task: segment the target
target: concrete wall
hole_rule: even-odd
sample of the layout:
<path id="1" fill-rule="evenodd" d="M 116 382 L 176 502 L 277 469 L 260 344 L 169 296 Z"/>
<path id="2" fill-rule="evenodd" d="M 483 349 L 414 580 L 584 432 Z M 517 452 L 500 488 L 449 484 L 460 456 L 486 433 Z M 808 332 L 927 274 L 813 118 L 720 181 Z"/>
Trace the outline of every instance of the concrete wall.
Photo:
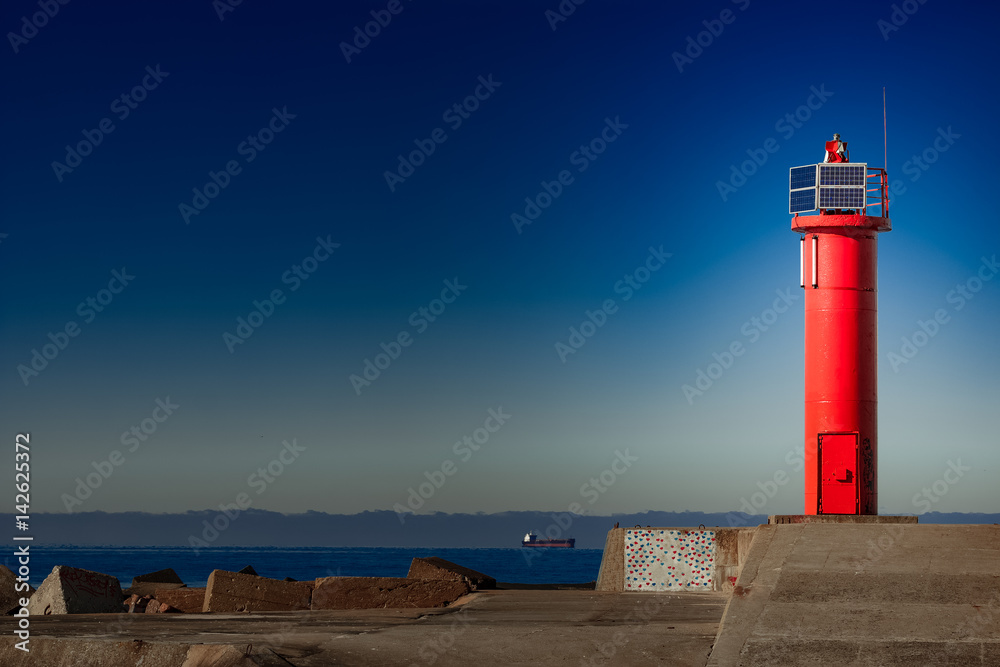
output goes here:
<path id="1" fill-rule="evenodd" d="M 850 665 L 858 667 L 929 665 L 971 665 L 996 667 L 1000 662 L 1000 528 L 994 525 L 919 525 L 913 522 L 861 521 L 810 521 L 760 526 L 734 591 L 729 598 L 708 665 L 712 667 L 748 666 Z"/>
<path id="2" fill-rule="evenodd" d="M 658 527 L 641 528 L 615 528 L 608 533 L 596 590 L 648 592 L 703 591 L 731 591 L 749 550 L 756 528 L 721 528 L 701 529 Z"/>

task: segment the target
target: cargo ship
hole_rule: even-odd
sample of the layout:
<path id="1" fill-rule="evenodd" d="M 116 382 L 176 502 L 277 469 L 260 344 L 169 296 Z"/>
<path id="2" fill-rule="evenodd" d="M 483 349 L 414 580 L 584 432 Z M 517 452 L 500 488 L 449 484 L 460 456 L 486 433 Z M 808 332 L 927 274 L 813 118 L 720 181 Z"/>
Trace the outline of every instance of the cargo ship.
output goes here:
<path id="1" fill-rule="evenodd" d="M 574 548 L 575 544 L 575 538 L 563 539 L 549 539 L 541 538 L 540 540 L 536 534 L 530 532 L 525 535 L 522 541 L 522 547 L 537 547 L 560 548 Z"/>

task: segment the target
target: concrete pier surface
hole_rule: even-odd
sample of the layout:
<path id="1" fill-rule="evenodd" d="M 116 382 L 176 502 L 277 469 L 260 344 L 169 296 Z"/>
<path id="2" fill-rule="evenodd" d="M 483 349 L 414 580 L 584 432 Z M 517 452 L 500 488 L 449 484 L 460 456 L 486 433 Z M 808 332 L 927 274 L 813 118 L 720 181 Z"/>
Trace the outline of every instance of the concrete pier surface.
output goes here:
<path id="1" fill-rule="evenodd" d="M 830 523 L 811 522 L 759 526 L 730 599 L 709 664 L 713 667 L 748 666 L 809 666 L 848 665 L 860 667 L 946 665 L 1000 666 L 1000 527 L 993 525 L 919 525 L 911 523 Z"/>
<path id="2" fill-rule="evenodd" d="M 373 609 L 369 610 L 146 615 L 96 614 L 32 617 L 30 654 L 14 648 L 14 618 L 0 618 L 0 665 L 7 667 L 141 666 L 146 667 L 241 667 L 255 665 L 307 667 L 334 665 L 374 666 L 379 665 L 603 665 L 644 664 L 690 666 L 706 664 L 728 596 L 724 592 L 693 595 L 614 593 L 579 590 L 498 590 L 473 593 L 454 606 L 438 609 Z"/>
<path id="3" fill-rule="evenodd" d="M 738 531 L 685 529 L 672 538 L 697 546 L 693 558 L 662 529 L 634 529 L 628 547 L 629 530 L 610 531 L 598 591 L 578 585 L 524 586 L 498 583 L 496 590 L 477 590 L 442 608 L 383 608 L 157 614 L 68 614 L 30 617 L 30 654 L 15 648 L 17 617 L 0 617 L 0 666 L 199 667 L 374 665 L 670 665 L 699 667 L 816 666 L 1000 666 L 1000 525 L 919 525 L 909 520 L 791 519 Z M 627 565 L 642 550 L 646 561 L 632 567 L 656 570 L 666 558 L 695 562 L 702 571 L 726 573 L 717 584 L 689 591 L 625 590 Z"/>

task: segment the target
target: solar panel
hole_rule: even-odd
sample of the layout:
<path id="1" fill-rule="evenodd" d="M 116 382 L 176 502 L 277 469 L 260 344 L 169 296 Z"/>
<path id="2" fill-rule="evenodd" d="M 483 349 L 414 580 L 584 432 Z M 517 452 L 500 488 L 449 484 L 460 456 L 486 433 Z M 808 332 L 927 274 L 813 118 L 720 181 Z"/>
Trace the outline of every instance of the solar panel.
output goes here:
<path id="1" fill-rule="evenodd" d="M 809 165 L 809 166 L 790 168 L 790 190 L 794 190 L 804 188 L 813 188 L 816 184 L 816 165 Z"/>
<path id="2" fill-rule="evenodd" d="M 819 189 L 819 208 L 824 209 L 828 208 L 835 209 L 859 209 L 864 208 L 866 199 L 866 191 L 864 187 L 821 187 Z"/>
<path id="3" fill-rule="evenodd" d="M 867 163 L 823 163 L 791 168 L 789 174 L 789 213 L 793 214 L 825 209 L 865 209 L 867 196 Z"/>
<path id="4" fill-rule="evenodd" d="M 811 211 L 816 210 L 816 188 L 809 188 L 790 192 L 789 207 L 789 212 L 791 214 Z"/>
<path id="5" fill-rule="evenodd" d="M 819 185 L 834 185 L 865 186 L 867 171 L 866 164 L 821 164 L 819 167 Z"/>
<path id="6" fill-rule="evenodd" d="M 816 210 L 816 190 L 817 164 L 791 168 L 789 172 L 789 213 L 792 214 L 812 211 Z"/>

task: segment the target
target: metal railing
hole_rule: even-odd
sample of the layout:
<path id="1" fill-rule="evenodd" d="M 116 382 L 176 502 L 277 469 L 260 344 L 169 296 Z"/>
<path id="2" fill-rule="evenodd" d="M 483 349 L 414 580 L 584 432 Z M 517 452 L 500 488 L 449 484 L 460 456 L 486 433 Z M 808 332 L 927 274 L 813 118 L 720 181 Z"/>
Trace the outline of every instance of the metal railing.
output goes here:
<path id="1" fill-rule="evenodd" d="M 879 207 L 879 217 L 889 218 L 888 208 L 889 200 L 887 171 L 883 168 L 879 168 L 867 167 L 866 196 L 866 201 L 864 215 L 872 215 L 867 211 L 868 207 Z"/>

